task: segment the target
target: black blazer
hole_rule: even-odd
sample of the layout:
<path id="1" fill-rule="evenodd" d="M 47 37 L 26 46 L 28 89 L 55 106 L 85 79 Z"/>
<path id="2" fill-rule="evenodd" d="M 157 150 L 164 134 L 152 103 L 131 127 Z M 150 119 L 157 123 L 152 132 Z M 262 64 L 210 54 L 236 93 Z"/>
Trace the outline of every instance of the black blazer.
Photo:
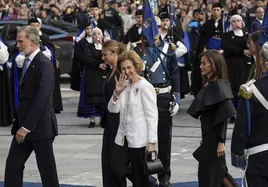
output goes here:
<path id="1" fill-rule="evenodd" d="M 27 140 L 41 140 L 45 139 L 54 138 L 58 133 L 57 123 L 56 118 L 53 107 L 53 101 L 54 79 L 54 72 L 53 67 L 51 63 L 47 57 L 40 51 L 34 58 L 30 64 L 24 76 L 23 80 L 20 81 L 19 86 L 19 104 L 17 110 L 17 116 L 11 131 L 12 135 L 16 134 L 17 130 L 22 127 L 22 126 L 31 131 L 26 137 Z"/>

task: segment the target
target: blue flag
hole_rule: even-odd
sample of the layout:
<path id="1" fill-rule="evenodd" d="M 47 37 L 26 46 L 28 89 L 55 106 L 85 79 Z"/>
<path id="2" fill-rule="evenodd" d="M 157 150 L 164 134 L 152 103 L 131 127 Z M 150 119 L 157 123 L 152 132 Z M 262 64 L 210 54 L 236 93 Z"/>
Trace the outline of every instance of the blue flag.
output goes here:
<path id="1" fill-rule="evenodd" d="M 259 45 L 261 45 L 261 46 L 266 42 L 268 42 L 268 6 L 267 4 L 265 11 L 264 17 L 262 25 L 262 31 L 260 35 L 259 41 Z"/>
<path id="2" fill-rule="evenodd" d="M 153 13 L 150 5 L 149 0 L 145 0 L 145 6 L 143 8 L 143 26 L 142 30 L 143 34 L 145 37 L 149 45 L 153 45 L 153 42 L 154 38 L 158 33 L 158 27 Z"/>

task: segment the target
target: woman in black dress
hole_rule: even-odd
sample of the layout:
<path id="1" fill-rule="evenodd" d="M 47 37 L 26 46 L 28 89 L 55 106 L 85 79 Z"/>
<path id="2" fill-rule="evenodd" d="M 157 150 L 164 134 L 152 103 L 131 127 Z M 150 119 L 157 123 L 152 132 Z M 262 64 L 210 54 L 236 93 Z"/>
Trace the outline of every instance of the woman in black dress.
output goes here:
<path id="1" fill-rule="evenodd" d="M 103 39 L 102 31 L 98 28 L 94 28 L 92 31 L 92 36 L 91 40 L 87 41 L 80 58 L 80 62 L 84 69 L 82 78 L 81 82 L 80 93 L 80 97 L 78 109 L 78 117 L 82 117 L 90 119 L 89 127 L 91 128 L 100 123 L 100 118 L 104 112 L 104 107 L 105 99 L 103 90 L 103 86 L 107 73 L 106 66 L 103 61 L 101 52 L 102 48 L 102 37 Z"/>
<path id="2" fill-rule="evenodd" d="M 238 109 L 239 103 L 239 98 L 237 94 L 239 90 L 240 85 L 246 82 L 248 78 L 250 70 L 252 66 L 250 52 L 247 46 L 248 37 L 248 33 L 242 29 L 243 21 L 242 17 L 236 14 L 232 16 L 230 20 L 231 24 L 231 30 L 223 35 L 221 42 L 221 47 L 224 51 L 224 56 L 227 64 L 229 79 L 233 93 L 234 97 L 232 101 L 236 110 Z M 235 117 L 230 118 L 230 123 L 233 123 L 235 121 Z"/>
<path id="3" fill-rule="evenodd" d="M 115 139 L 117 132 L 119 124 L 119 114 L 114 113 L 110 113 L 107 108 L 109 101 L 113 94 L 115 87 L 115 77 L 119 76 L 116 71 L 117 67 L 117 59 L 120 54 L 125 50 L 123 44 L 118 42 L 114 40 L 109 40 L 103 44 L 102 53 L 103 59 L 108 69 L 110 66 L 110 72 L 107 76 L 104 87 L 105 97 L 106 98 L 105 105 L 105 113 L 101 121 L 101 124 L 104 129 L 103 137 L 102 152 L 102 167 L 103 187 L 113 187 L 117 186 L 117 187 L 121 186 L 120 182 L 116 180 L 116 176 L 114 178 L 111 166 L 111 161 L 112 163 L 111 157 Z"/>
<path id="4" fill-rule="evenodd" d="M 204 85 L 187 111 L 188 114 L 197 119 L 199 118 L 201 122 L 202 141 L 200 146 L 193 154 L 199 163 L 198 173 L 199 187 L 221 187 L 226 184 L 233 184 L 231 186 L 235 186 L 233 180 L 229 174 L 228 175 L 225 159 L 225 146 L 227 126 L 227 119 L 235 115 L 235 110 L 230 99 L 233 97 L 231 88 L 227 78 L 227 70 L 224 58 L 217 50 L 209 50 L 201 54 L 201 63 L 200 67 Z"/>

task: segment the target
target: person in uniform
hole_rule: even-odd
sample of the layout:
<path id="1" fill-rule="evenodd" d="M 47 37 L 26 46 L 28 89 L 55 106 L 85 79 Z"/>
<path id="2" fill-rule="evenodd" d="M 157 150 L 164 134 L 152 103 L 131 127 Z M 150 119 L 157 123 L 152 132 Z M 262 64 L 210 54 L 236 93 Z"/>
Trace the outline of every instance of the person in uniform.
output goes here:
<path id="1" fill-rule="evenodd" d="M 197 49 L 200 38 L 200 35 L 199 30 L 201 27 L 201 23 L 199 22 L 202 22 L 204 18 L 204 12 L 200 9 L 197 9 L 193 10 L 193 16 L 192 20 L 188 23 L 187 30 L 188 35 L 190 43 L 190 57 L 192 61 L 194 61 L 198 59 L 197 56 Z M 192 64 L 196 63 L 197 62 L 192 62 Z"/>
<path id="2" fill-rule="evenodd" d="M 55 80 L 53 98 L 53 102 L 55 113 L 60 113 L 63 109 L 61 92 L 60 87 L 60 68 L 58 63 L 56 59 L 55 52 L 55 47 L 54 45 L 49 38 L 49 36 L 42 32 L 41 29 L 42 23 L 41 19 L 35 17 L 28 19 L 28 25 L 33 26 L 38 30 L 40 37 L 40 48 L 43 53 L 47 56 L 53 65 L 54 69 L 54 76 Z"/>
<path id="3" fill-rule="evenodd" d="M 213 49 L 220 50 L 220 47 L 221 37 L 223 33 L 223 26 L 221 16 L 221 8 L 222 10 L 221 4 L 217 3 L 214 3 L 212 7 L 212 18 L 204 23 L 201 27 L 200 30 L 200 38 L 198 46 L 197 55 L 198 60 L 194 61 L 198 63 L 194 64 L 193 65 L 193 70 L 192 75 L 193 73 L 191 89 L 194 96 L 196 96 L 201 88 L 202 86 L 202 81 L 200 69 L 199 67 L 200 65 L 199 53 L 200 55 L 204 50 Z"/>
<path id="4" fill-rule="evenodd" d="M 207 50 L 201 54 L 201 63 L 200 68 L 203 76 L 204 86 L 200 91 L 193 102 L 190 106 L 187 111 L 188 114 L 197 119 L 199 118 L 201 122 L 202 139 L 201 144 L 193 154 L 194 158 L 199 162 L 198 171 L 198 175 L 199 187 L 222 187 L 227 181 L 234 184 L 229 187 L 235 184 L 232 178 L 227 172 L 227 168 L 225 160 L 225 146 L 227 127 L 227 120 L 235 114 L 235 110 L 230 99 L 233 97 L 230 85 L 227 76 L 227 69 L 225 61 L 222 55 L 217 50 Z"/>
<path id="5" fill-rule="evenodd" d="M 136 47 L 135 43 L 137 44 L 138 42 L 141 43 L 142 26 L 143 22 L 142 15 L 142 10 L 137 10 L 135 16 L 136 24 L 131 27 L 127 32 L 124 38 L 123 44 L 128 44 L 130 42 L 131 46 L 132 44 L 134 49 Z"/>
<path id="6" fill-rule="evenodd" d="M 116 37 L 116 33 L 115 29 L 112 28 L 111 24 L 104 19 L 100 18 L 100 9 L 98 4 L 97 1 L 93 0 L 95 1 L 91 1 L 90 8 L 90 16 L 89 20 L 88 20 L 91 26 L 91 29 L 93 29 L 96 27 L 100 28 L 102 31 L 104 36 L 104 40 L 114 39 L 115 35 Z M 85 31 L 83 31 L 78 37 L 77 35 L 76 42 L 78 42 L 82 39 L 85 38 Z"/>
<path id="7" fill-rule="evenodd" d="M 116 35 L 112 38 L 118 41 L 124 40 L 123 39 L 124 34 L 123 29 L 123 21 L 117 10 L 117 5 L 118 7 L 116 0 L 113 0 L 110 2 L 111 4 L 108 10 L 105 10 L 103 14 L 104 14 L 104 20 L 105 20 L 112 25 L 116 32 Z"/>
<path id="8" fill-rule="evenodd" d="M 245 181 L 248 187 L 261 187 L 268 186 L 268 165 L 267 161 L 268 153 L 268 128 L 267 124 L 268 118 L 268 91 L 268 42 L 263 44 L 262 49 L 260 53 L 262 59 L 256 66 L 262 69 L 263 76 L 256 80 L 253 79 L 248 82 L 240 87 L 240 94 L 241 98 L 240 105 L 238 110 L 232 137 L 231 145 L 232 159 L 232 166 L 243 168 L 245 170 Z"/>
<path id="9" fill-rule="evenodd" d="M 179 109 L 180 99 L 180 69 L 177 63 L 176 56 L 174 51 L 169 43 L 163 42 L 160 39 L 160 34 L 158 34 L 155 39 L 153 47 L 149 45 L 145 47 L 145 53 L 143 58 L 145 65 L 144 75 L 147 80 L 153 85 L 157 94 L 157 102 L 159 118 L 158 127 L 158 156 L 162 163 L 164 168 L 163 172 L 158 173 L 159 187 L 170 187 L 171 169 L 170 170 L 171 152 L 172 130 L 172 116 L 176 115 Z"/>
<path id="10" fill-rule="evenodd" d="M 227 64 L 229 79 L 233 93 L 234 97 L 232 100 L 235 108 L 237 111 L 239 104 L 239 97 L 237 94 L 239 90 L 240 85 L 246 82 L 248 78 L 252 65 L 250 52 L 247 46 L 248 37 L 248 33 L 243 29 L 243 20 L 241 16 L 235 13 L 230 19 L 231 26 L 230 31 L 223 34 L 221 42 L 221 47 L 224 51 L 224 56 Z M 236 117 L 231 117 L 229 121 L 230 123 L 234 123 Z"/>
<path id="11" fill-rule="evenodd" d="M 160 41 L 169 43 L 175 52 L 178 64 L 179 64 L 180 68 L 180 90 L 181 98 L 184 98 L 184 95 L 189 92 L 190 88 L 189 87 L 188 68 L 186 64 L 188 59 L 187 53 L 188 51 L 186 47 L 182 41 L 182 37 L 179 33 L 176 27 L 173 26 L 171 22 L 170 15 L 166 12 L 160 12 L 159 15 L 161 20 L 161 24 L 159 28 L 160 37 Z"/>
<path id="12" fill-rule="evenodd" d="M 9 76 L 9 69 L 8 64 L 9 54 L 7 46 L 3 43 L 2 39 L 0 37 L 0 86 L 1 84 L 0 91 L 0 126 L 9 126 L 13 124 L 13 120 L 14 118 L 13 114 L 14 114 L 12 101 L 11 86 Z"/>

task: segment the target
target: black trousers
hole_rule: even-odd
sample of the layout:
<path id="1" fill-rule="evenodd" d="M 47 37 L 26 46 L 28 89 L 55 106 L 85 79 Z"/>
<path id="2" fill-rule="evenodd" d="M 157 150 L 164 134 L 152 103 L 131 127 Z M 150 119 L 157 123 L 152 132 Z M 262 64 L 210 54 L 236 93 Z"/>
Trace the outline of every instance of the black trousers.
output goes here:
<path id="1" fill-rule="evenodd" d="M 112 165 L 114 175 L 115 175 L 120 184 L 121 185 L 117 187 L 127 187 L 126 180 L 127 177 L 131 178 L 132 184 L 133 182 L 133 187 L 147 187 L 149 184 L 149 178 L 147 172 L 145 158 L 145 147 L 139 148 L 129 148 L 127 144 L 127 141 L 125 140 L 124 146 L 120 146 L 115 144 L 112 157 L 113 161 L 114 161 Z M 132 175 L 130 176 L 127 175 Z"/>
<path id="2" fill-rule="evenodd" d="M 162 94 L 158 95 L 157 100 L 159 118 L 158 127 L 158 156 L 161 161 L 163 165 L 164 171 L 160 173 L 158 173 L 158 178 L 159 182 L 169 182 L 171 177 L 170 163 L 171 161 L 171 153 L 172 133 L 172 117 L 170 116 L 169 107 L 172 98 L 171 94 L 167 93 L 169 94 Z"/>
<path id="3" fill-rule="evenodd" d="M 248 185 L 248 187 L 268 187 L 268 176 L 263 176 L 251 175 L 247 175 L 246 177 Z"/>
<path id="4" fill-rule="evenodd" d="M 25 142 L 20 145 L 17 141 L 14 135 L 11 145 L 8 156 L 6 161 L 5 176 L 4 187 L 23 187 L 23 171 L 25 167 L 25 163 L 33 151 L 35 152 L 36 156 L 37 164 L 41 177 L 43 187 L 59 187 L 59 183 L 58 178 L 56 166 L 53 150 L 53 145 L 54 138 L 45 140 L 35 141 L 29 141 L 25 140 Z"/>
<path id="5" fill-rule="evenodd" d="M 101 157 L 102 165 L 102 175 L 103 187 L 113 187 L 118 186 L 118 187 L 122 186 L 121 181 L 117 179 L 116 175 L 115 174 L 112 170 L 112 163 L 114 162 L 112 156 L 113 150 L 115 145 L 117 145 L 114 142 L 116 134 L 116 128 L 111 129 L 109 126 L 105 127 L 103 135 L 102 150 L 102 159 Z"/>

